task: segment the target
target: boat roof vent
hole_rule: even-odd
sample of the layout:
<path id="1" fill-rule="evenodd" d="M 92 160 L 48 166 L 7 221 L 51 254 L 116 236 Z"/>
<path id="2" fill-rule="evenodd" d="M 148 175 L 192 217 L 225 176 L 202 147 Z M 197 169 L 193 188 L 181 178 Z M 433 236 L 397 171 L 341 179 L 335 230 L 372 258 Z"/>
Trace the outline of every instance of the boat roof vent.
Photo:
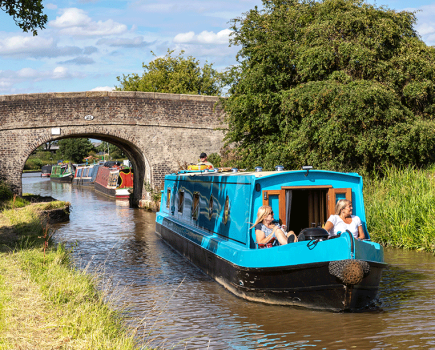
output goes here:
<path id="1" fill-rule="evenodd" d="M 238 171 L 238 169 L 237 168 L 233 168 L 230 170 L 234 173 L 237 173 Z"/>
<path id="2" fill-rule="evenodd" d="M 309 170 L 313 169 L 313 166 L 308 166 L 309 165 L 305 166 L 302 166 L 302 170 L 306 170 L 305 176 L 308 176 Z"/>
<path id="3" fill-rule="evenodd" d="M 256 167 L 255 168 L 256 173 L 257 172 L 260 172 L 264 169 L 262 167 L 258 166 Z"/>
<path id="4" fill-rule="evenodd" d="M 276 165 L 278 166 L 275 166 L 275 171 L 284 171 L 284 166 L 280 165 Z"/>

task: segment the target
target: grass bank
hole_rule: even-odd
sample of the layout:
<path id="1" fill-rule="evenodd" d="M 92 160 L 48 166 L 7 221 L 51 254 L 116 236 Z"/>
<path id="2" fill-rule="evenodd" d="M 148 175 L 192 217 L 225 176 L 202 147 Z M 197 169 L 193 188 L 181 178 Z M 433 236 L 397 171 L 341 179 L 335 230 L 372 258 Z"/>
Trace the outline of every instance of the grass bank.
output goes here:
<path id="1" fill-rule="evenodd" d="M 408 249 L 420 250 L 435 252 L 435 179 L 433 170 L 420 170 L 409 167 L 404 169 L 388 168 L 382 178 L 375 174 L 364 178 L 364 193 L 367 223 L 372 240 L 386 246 Z"/>
<path id="2" fill-rule="evenodd" d="M 66 203 L 41 203 L 16 209 L 17 198 L 0 198 L 1 205 L 0 220 L 0 349 L 135 349 L 139 348 L 134 338 L 134 331 L 124 325 L 121 312 L 116 309 L 113 301 L 100 283 L 99 277 L 75 268 L 71 261 L 71 254 L 61 245 L 53 246 L 50 241 L 50 230 L 41 218 L 41 212 Z"/>

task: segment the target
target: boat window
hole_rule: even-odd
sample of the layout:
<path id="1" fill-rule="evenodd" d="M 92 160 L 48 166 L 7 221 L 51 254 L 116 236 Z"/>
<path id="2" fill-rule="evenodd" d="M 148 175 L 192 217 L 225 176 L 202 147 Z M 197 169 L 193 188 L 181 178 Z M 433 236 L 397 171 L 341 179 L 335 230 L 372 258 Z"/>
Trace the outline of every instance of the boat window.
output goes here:
<path id="1" fill-rule="evenodd" d="M 332 215 L 335 214 L 335 206 L 338 200 L 343 199 L 347 199 L 351 201 L 352 201 L 352 199 L 351 188 L 330 188 L 328 192 L 328 201 L 329 199 L 328 208 L 328 215 Z"/>
<path id="2" fill-rule="evenodd" d="M 213 212 L 213 204 L 214 198 L 213 200 L 213 195 L 210 196 L 209 205 L 209 220 L 211 220 Z"/>
<path id="3" fill-rule="evenodd" d="M 166 202 L 166 208 L 169 208 L 170 207 L 171 193 L 171 189 L 169 188 L 167 189 Z"/>
<path id="4" fill-rule="evenodd" d="M 109 179 L 109 183 L 108 185 L 113 187 L 117 186 L 118 174 L 119 173 L 111 173 Z"/>
<path id="5" fill-rule="evenodd" d="M 263 190 L 263 205 L 267 205 L 271 206 L 274 213 L 274 219 L 278 221 L 280 225 L 281 224 L 285 225 L 285 190 Z"/>
<path id="6" fill-rule="evenodd" d="M 193 196 L 192 209 L 192 216 L 193 220 L 198 220 L 199 214 L 199 206 L 200 200 L 199 202 L 200 197 L 199 192 L 194 192 Z"/>
<path id="7" fill-rule="evenodd" d="M 229 214 L 229 198 L 230 197 L 226 196 L 225 204 L 224 206 L 223 221 L 226 226 L 228 220 Z"/>
<path id="8" fill-rule="evenodd" d="M 183 213 L 184 201 L 184 190 L 180 190 L 179 193 L 178 210 L 179 213 Z"/>

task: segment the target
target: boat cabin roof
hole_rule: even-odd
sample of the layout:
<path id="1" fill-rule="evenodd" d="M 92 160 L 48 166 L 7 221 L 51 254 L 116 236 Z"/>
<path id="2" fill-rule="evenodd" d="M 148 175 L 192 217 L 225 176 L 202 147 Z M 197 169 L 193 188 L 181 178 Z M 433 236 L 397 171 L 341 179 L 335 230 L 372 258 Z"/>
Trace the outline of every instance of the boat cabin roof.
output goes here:
<path id="1" fill-rule="evenodd" d="M 169 180 L 173 176 L 180 178 L 183 177 L 214 177 L 212 178 L 219 177 L 225 178 L 236 177 L 242 177 L 240 176 L 255 178 L 255 179 L 272 177 L 292 174 L 294 175 L 302 173 L 302 174 L 307 175 L 310 173 L 323 173 L 323 175 L 330 174 L 339 175 L 343 176 L 343 175 L 352 177 L 361 178 L 360 174 L 354 173 L 344 173 L 325 170 L 319 170 L 313 169 L 308 171 L 306 170 L 266 171 L 239 171 L 235 172 L 225 171 L 213 171 L 201 170 L 203 171 L 195 170 L 192 171 L 188 170 L 182 170 L 176 173 L 171 174 L 166 176 Z"/>

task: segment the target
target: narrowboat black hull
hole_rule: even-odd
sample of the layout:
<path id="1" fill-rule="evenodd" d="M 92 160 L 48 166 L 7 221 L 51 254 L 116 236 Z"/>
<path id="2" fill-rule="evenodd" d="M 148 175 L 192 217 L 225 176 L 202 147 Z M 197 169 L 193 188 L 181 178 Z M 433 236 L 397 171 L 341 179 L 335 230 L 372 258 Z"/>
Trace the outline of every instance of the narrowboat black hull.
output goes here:
<path id="1" fill-rule="evenodd" d="M 73 179 L 73 178 L 72 174 L 71 176 L 59 177 L 50 177 L 50 180 L 54 182 L 65 183 L 71 183 Z"/>
<path id="2" fill-rule="evenodd" d="M 344 284 L 341 280 L 330 273 L 330 261 L 289 266 L 281 266 L 270 268 L 249 268 L 238 266 L 218 256 L 211 251 L 206 249 L 156 222 L 156 231 L 168 244 L 183 255 L 203 271 L 212 277 L 219 283 L 234 294 L 247 300 L 271 304 L 299 306 L 314 309 L 337 311 L 356 310 L 369 306 L 376 298 L 382 270 L 386 265 L 382 263 L 369 262 L 370 272 L 364 277 L 360 283 L 354 285 Z"/>
<path id="3" fill-rule="evenodd" d="M 94 186 L 95 191 L 97 191 L 107 196 L 115 198 L 116 196 L 116 189 L 111 189 L 104 186 L 96 182 L 95 181 Z"/>
<path id="4" fill-rule="evenodd" d="M 94 187 L 94 182 L 90 179 L 77 179 L 75 177 L 72 183 L 73 185 L 87 187 Z"/>

